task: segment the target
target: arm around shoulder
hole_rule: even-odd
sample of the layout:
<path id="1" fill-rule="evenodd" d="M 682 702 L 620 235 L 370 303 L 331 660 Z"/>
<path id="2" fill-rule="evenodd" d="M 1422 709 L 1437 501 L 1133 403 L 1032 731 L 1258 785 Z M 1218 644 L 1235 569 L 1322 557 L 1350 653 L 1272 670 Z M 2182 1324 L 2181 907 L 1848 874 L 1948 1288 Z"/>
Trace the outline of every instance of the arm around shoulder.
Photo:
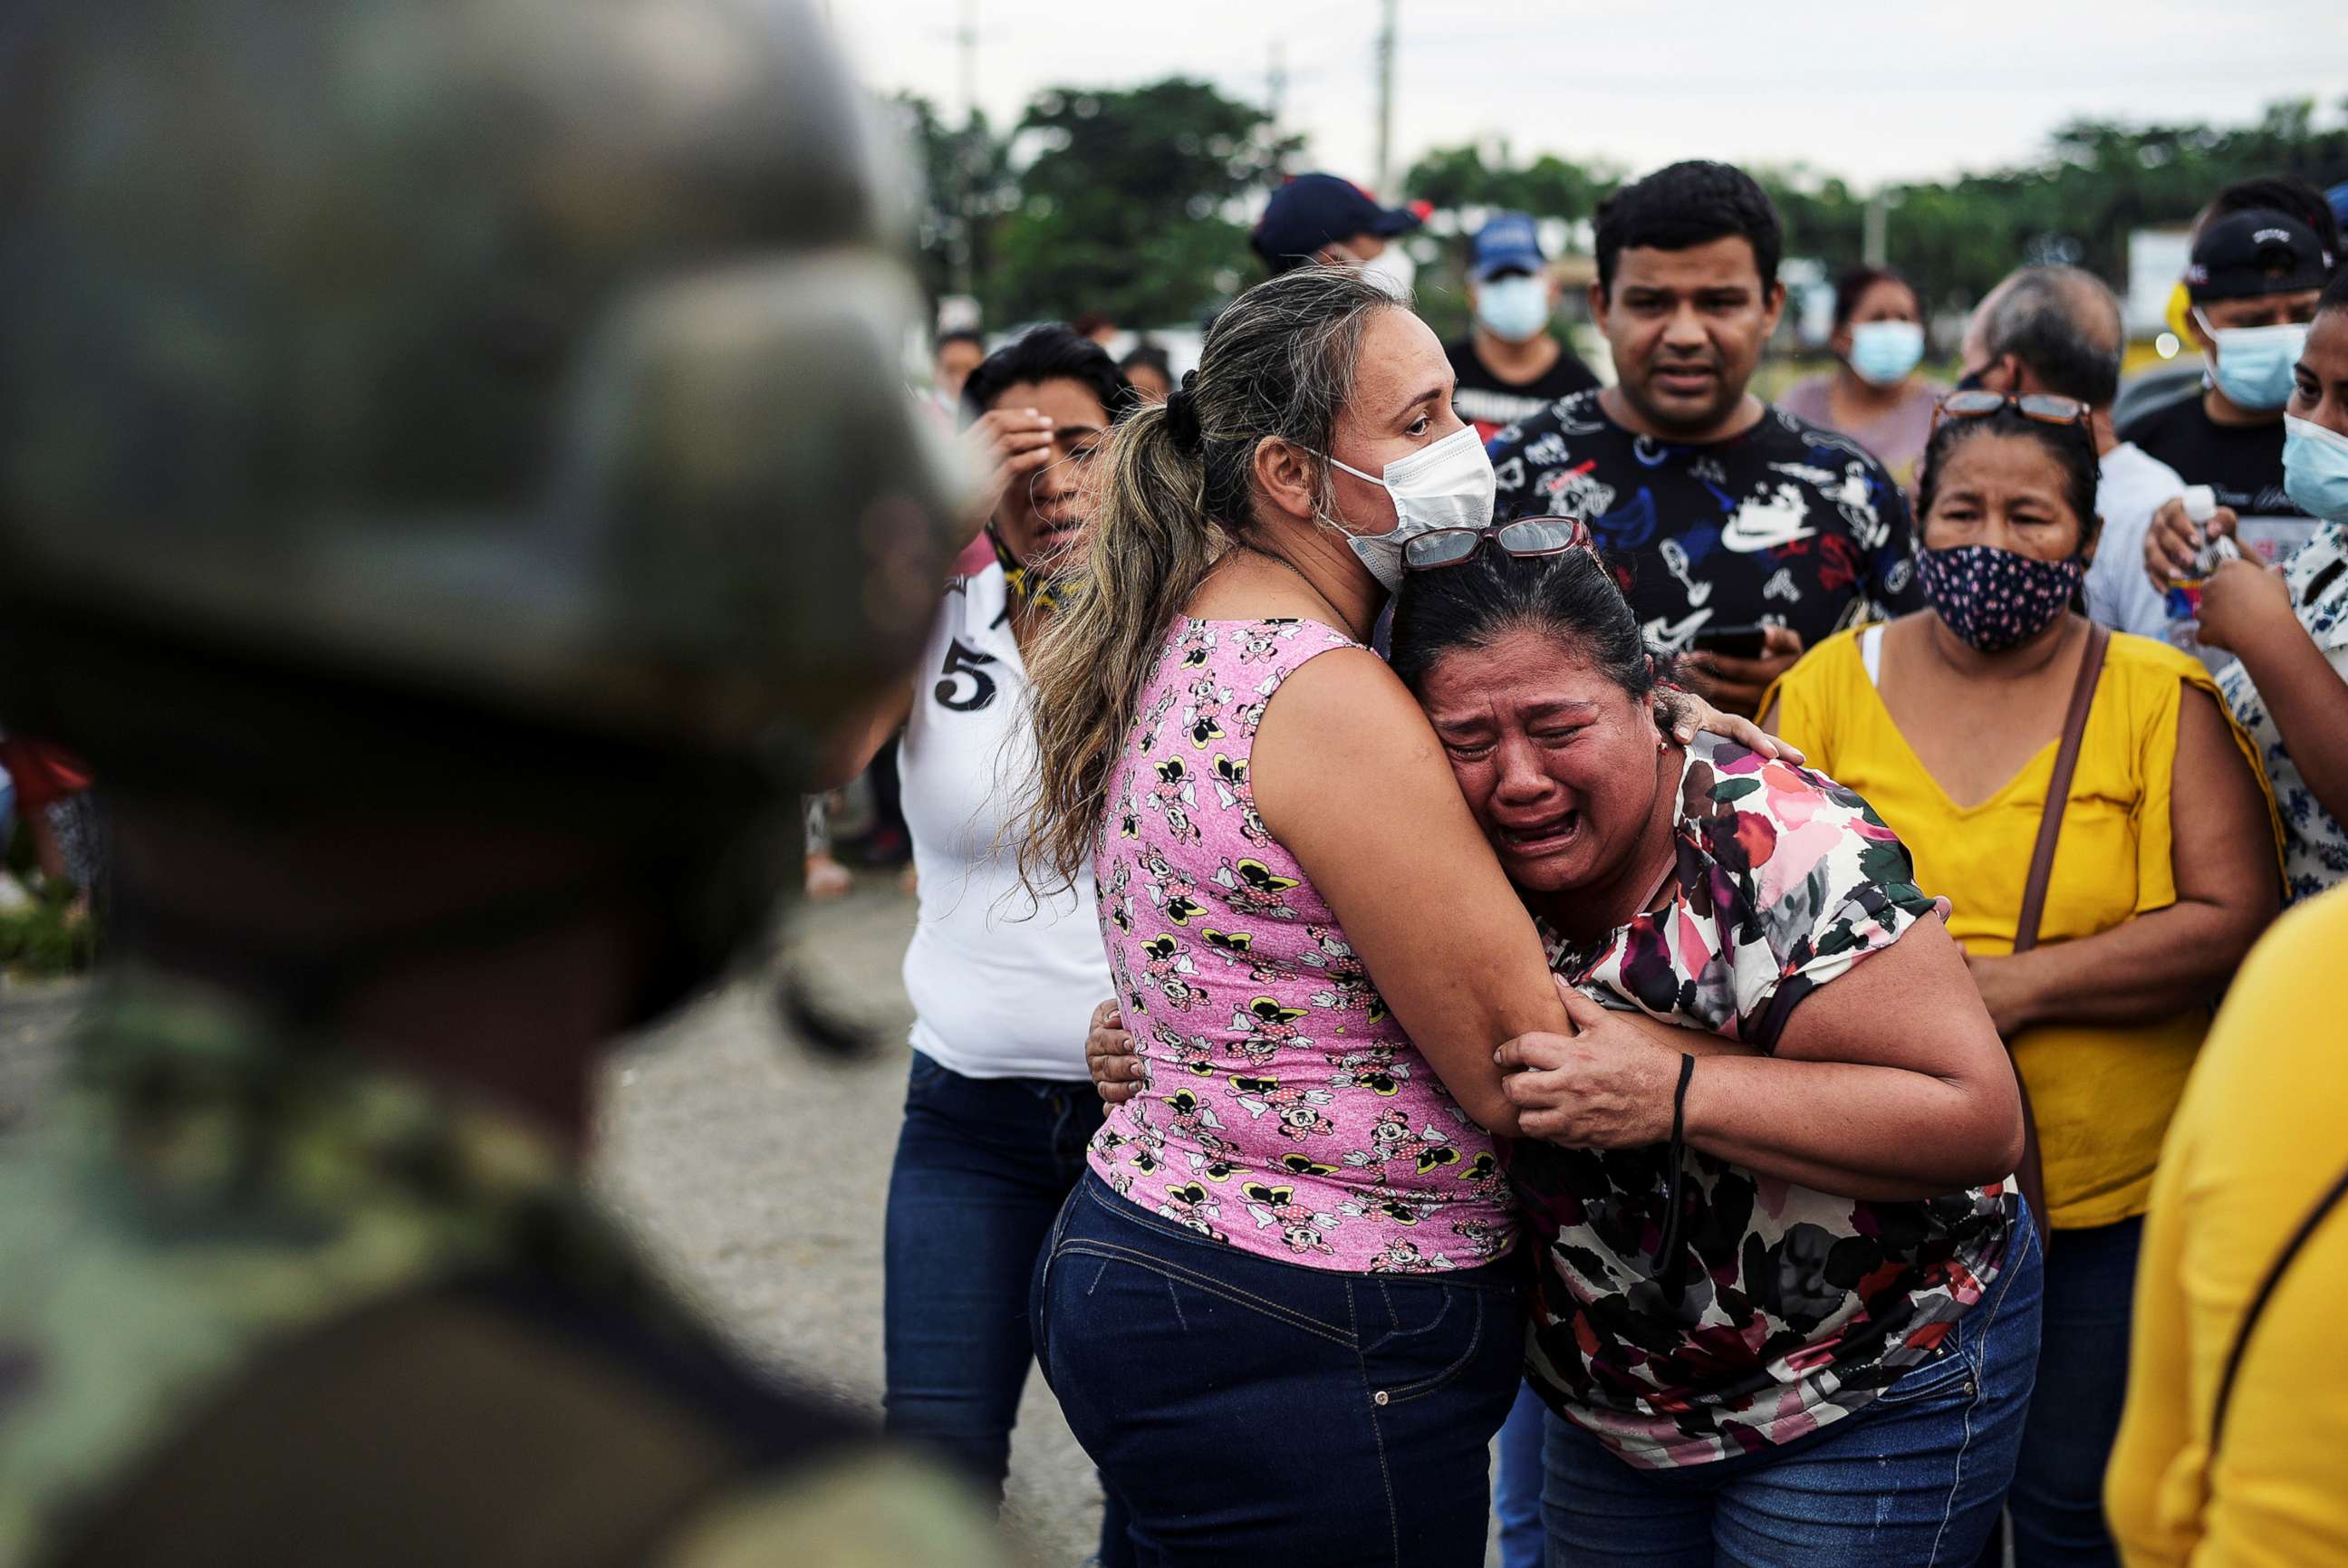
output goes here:
<path id="1" fill-rule="evenodd" d="M 1367 649 L 1338 649 L 1313 659 L 1292 674 L 1270 701 L 1256 738 L 1249 772 L 1255 802 L 1268 830 L 1293 855 L 1333 911 L 1386 1005 L 1455 1099 L 1481 1125 L 1499 1134 L 1517 1132 L 1515 1110 L 1502 1091 L 1494 1050 L 1505 1039 L 1536 1030 L 1564 1032 L 1568 1024 L 1530 919 L 1470 815 L 1432 728 L 1398 679 Z"/>

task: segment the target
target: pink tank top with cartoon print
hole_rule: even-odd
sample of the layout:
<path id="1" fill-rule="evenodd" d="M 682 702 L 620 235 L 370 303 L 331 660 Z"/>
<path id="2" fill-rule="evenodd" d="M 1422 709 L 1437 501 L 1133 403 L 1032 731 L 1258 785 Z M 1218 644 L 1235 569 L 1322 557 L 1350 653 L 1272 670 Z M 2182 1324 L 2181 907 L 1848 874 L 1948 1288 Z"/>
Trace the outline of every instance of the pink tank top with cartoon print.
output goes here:
<path id="1" fill-rule="evenodd" d="M 1281 681 L 1318 654 L 1359 644 L 1316 622 L 1179 620 L 1148 683 L 1108 788 L 1109 807 L 1094 859 L 1101 926 L 1127 1026 L 1148 1068 L 1148 1087 L 1110 1114 L 1091 1147 L 1090 1164 L 1124 1198 L 1220 1243 L 1304 1265 L 1351 1272 L 1431 1272 L 1479 1265 L 1507 1253 L 1516 1234 L 1511 1206 L 1489 1136 L 1460 1110 L 1389 1014 L 1330 911 L 1292 856 L 1267 832 L 1252 804 L 1248 771 L 1256 727 Z"/>

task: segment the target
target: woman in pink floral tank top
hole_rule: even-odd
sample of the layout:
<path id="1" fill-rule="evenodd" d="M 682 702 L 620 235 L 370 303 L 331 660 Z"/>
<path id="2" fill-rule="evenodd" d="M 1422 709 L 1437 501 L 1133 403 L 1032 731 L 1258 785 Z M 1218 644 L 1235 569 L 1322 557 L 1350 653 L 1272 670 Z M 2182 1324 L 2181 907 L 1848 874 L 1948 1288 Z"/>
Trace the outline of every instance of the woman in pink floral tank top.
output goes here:
<path id="1" fill-rule="evenodd" d="M 1032 886 L 1056 886 L 1091 868 L 1117 993 L 1152 1065 L 1149 1092 L 1111 1116 L 1040 1260 L 1032 1313 L 1040 1361 L 1076 1435 L 1128 1507 L 1141 1559 L 1470 1568 L 1483 1553 L 1488 1442 L 1511 1404 L 1520 1359 L 1519 1279 L 1490 1133 L 1514 1128 L 1493 1049 L 1512 1035 L 1566 1023 L 1531 926 L 1475 828 L 1411 697 L 1365 644 L 1398 571 L 1401 540 L 1434 522 L 1488 518 L 1493 480 L 1472 432 L 1449 407 L 1452 377 L 1436 337 L 1380 286 L 1348 270 L 1303 267 L 1248 292 L 1220 315 L 1184 389 L 1118 427 L 1089 552 L 1088 581 L 1032 658 L 1040 777 L 1021 861 Z"/>
<path id="2" fill-rule="evenodd" d="M 1264 829 L 1248 779 L 1257 726 L 1280 684 L 1317 655 L 1358 645 L 1328 626 L 1299 619 L 1213 622 L 1184 619 L 1143 696 L 1136 735 L 1114 773 L 1108 824 L 1093 867 L 1117 995 L 1161 1067 L 1147 1092 L 1113 1110 L 1093 1144 L 1092 1166 L 1119 1195 L 1217 1242 L 1308 1266 L 1370 1273 L 1427 1273 L 1490 1263 L 1513 1242 L 1512 1212 L 1488 1134 L 1460 1109 L 1383 1003 L 1331 910 L 1292 855 Z"/>

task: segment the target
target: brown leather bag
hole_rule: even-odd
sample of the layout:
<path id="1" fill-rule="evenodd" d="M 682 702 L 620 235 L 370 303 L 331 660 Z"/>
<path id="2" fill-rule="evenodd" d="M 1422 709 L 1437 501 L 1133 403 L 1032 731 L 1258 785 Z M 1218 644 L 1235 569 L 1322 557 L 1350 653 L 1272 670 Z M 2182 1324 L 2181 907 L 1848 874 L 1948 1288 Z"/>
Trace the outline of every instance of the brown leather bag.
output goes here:
<path id="1" fill-rule="evenodd" d="M 2103 625 L 2091 624 L 2065 722 L 2026 880 L 2013 949 L 2017 955 L 2036 946 L 2057 844 L 2067 801 L 2110 634 Z M 2042 1244 L 2046 1242 L 2051 1222 L 2044 1199 L 2043 1172 L 2037 1131 L 2027 1092 L 2017 1073 L 2017 1088 L 2022 1097 L 2025 1136 L 2024 1156 L 2015 1176 L 2033 1214 Z"/>

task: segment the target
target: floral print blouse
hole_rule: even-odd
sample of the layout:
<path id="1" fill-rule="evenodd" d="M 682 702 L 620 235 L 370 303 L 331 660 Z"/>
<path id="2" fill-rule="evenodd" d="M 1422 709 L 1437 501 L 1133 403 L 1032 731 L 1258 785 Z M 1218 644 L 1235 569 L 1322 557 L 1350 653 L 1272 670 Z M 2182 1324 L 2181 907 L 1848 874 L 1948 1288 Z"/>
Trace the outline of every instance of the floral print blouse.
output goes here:
<path id="1" fill-rule="evenodd" d="M 1090 1149 L 1090 1167 L 1121 1196 L 1217 1243 L 1312 1267 L 1362 1273 L 1432 1273 L 1490 1263 L 1513 1244 L 1512 1207 L 1491 1140 L 1449 1097 L 1387 1009 L 1328 906 L 1255 811 L 1249 776 L 1253 738 L 1271 698 L 1287 676 L 1319 654 L 1359 645 L 1331 628 L 1302 620 L 1183 621 L 1173 629 L 1109 782 L 1109 807 L 1093 861 L 1100 921 L 1118 998 L 1148 1077 L 1141 1092 L 1111 1110 Z"/>
<path id="2" fill-rule="evenodd" d="M 1920 1202 L 1873 1202 L 1828 1195 L 1686 1150 L 1674 1255 L 1660 1256 L 1673 1183 L 1668 1146 L 1589 1151 L 1524 1140 L 1507 1151 L 1507 1166 L 1540 1257 L 1528 1369 L 1550 1403 L 1635 1466 L 1655 1469 L 1699 1464 L 1787 1442 L 1862 1408 L 1901 1373 L 1931 1354 L 1997 1275 L 2018 1204 L 2011 1181 Z M 1657 905 L 1593 946 L 1576 948 L 1545 928 L 1552 966 L 1597 1000 L 1773 1048 L 1795 1005 L 1939 908 L 1915 886 L 1909 853 L 1862 799 L 1828 779 L 1706 734 L 1688 748 L 1677 810 L 1677 867 Z"/>
<path id="3" fill-rule="evenodd" d="M 2316 799 L 2293 762 L 2262 699 L 2239 660 L 2221 668 L 2216 679 L 2233 717 L 2253 740 L 2269 778 L 2283 828 L 2287 903 L 2307 899 L 2348 879 L 2348 832 Z M 2329 522 L 2319 529 L 2284 564 L 2284 579 L 2301 623 L 2343 679 L 2348 679 L 2348 525 Z"/>

